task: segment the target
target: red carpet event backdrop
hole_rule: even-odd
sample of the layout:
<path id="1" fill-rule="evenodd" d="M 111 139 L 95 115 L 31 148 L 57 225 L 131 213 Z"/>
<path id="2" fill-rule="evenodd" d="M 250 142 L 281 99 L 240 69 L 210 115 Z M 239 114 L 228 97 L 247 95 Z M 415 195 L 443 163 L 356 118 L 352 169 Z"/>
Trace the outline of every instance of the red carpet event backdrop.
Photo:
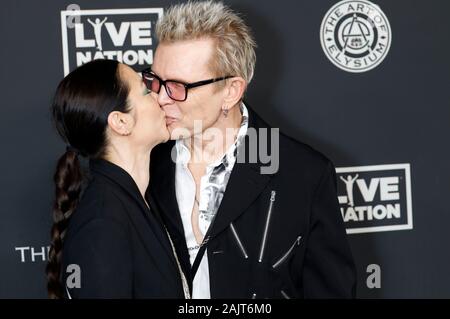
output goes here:
<path id="1" fill-rule="evenodd" d="M 358 298 L 450 298 L 450 254 L 446 246 L 450 241 L 450 214 L 447 196 L 450 192 L 449 144 L 450 128 L 450 2 L 445 0 L 372 0 L 295 0 L 226 0 L 226 4 L 241 13 L 253 31 L 258 45 L 256 71 L 245 101 L 275 127 L 301 141 L 308 143 L 331 158 L 336 166 L 339 203 L 358 271 Z M 173 1 L 142 0 L 44 1 L 4 0 L 0 5 L 1 85 L 3 115 L 2 154 L 0 246 L 0 298 L 46 298 L 45 266 L 49 249 L 53 187 L 52 177 L 57 160 L 64 148 L 51 124 L 49 106 L 57 83 L 74 68 L 94 59 L 103 58 L 120 60 L 139 71 L 151 64 L 158 39 L 154 37 L 155 23 Z"/>

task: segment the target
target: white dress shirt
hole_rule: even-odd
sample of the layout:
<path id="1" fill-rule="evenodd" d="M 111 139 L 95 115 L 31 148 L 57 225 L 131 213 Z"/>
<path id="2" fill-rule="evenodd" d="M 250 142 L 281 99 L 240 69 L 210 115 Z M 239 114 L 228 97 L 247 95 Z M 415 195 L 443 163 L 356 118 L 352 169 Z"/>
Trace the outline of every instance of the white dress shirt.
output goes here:
<path id="1" fill-rule="evenodd" d="M 236 161 L 237 153 L 237 148 L 244 138 L 247 132 L 248 124 L 248 111 L 244 104 L 245 103 L 241 103 L 242 122 L 235 142 L 226 152 L 221 159 L 207 165 L 205 175 L 201 178 L 199 196 L 199 218 L 198 222 L 200 230 L 203 236 L 205 235 L 216 214 L 221 202 L 232 170 Z M 192 228 L 191 218 L 196 196 L 196 185 L 193 177 L 188 167 L 188 163 L 190 159 L 190 152 L 185 140 L 176 140 L 176 163 L 175 182 L 176 196 L 181 217 L 190 258 L 192 266 L 199 250 L 200 246 L 197 242 Z M 192 299 L 210 299 L 210 291 L 209 270 L 207 252 L 206 249 L 194 279 L 193 284 Z"/>

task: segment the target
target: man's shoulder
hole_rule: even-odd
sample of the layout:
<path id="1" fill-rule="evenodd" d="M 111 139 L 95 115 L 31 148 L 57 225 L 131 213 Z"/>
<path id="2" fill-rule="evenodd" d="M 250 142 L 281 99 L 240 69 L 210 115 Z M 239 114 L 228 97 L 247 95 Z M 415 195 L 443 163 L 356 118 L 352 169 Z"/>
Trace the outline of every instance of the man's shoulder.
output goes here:
<path id="1" fill-rule="evenodd" d="M 150 161 L 151 166 L 158 165 L 162 163 L 167 164 L 167 160 L 171 158 L 171 153 L 174 148 L 175 144 L 175 140 L 169 140 L 169 141 L 159 144 L 154 147 L 151 152 L 151 163 Z"/>
<path id="2" fill-rule="evenodd" d="M 296 168 L 296 170 L 317 170 L 322 171 L 330 165 L 333 165 L 330 159 L 323 153 L 312 146 L 304 142 L 290 136 L 282 131 L 284 129 L 271 126 L 265 121 L 255 112 L 252 109 L 249 116 L 254 118 L 251 121 L 256 129 L 267 128 L 271 130 L 278 129 L 278 140 L 271 135 L 273 137 L 267 142 L 274 143 L 278 142 L 279 157 L 280 161 L 280 166 L 288 166 L 285 168 Z"/>
<path id="3" fill-rule="evenodd" d="M 160 152 L 167 153 L 167 151 L 171 152 L 172 147 L 174 147 L 176 141 L 172 140 L 169 140 L 169 141 L 156 145 L 152 150 L 152 155 Z"/>

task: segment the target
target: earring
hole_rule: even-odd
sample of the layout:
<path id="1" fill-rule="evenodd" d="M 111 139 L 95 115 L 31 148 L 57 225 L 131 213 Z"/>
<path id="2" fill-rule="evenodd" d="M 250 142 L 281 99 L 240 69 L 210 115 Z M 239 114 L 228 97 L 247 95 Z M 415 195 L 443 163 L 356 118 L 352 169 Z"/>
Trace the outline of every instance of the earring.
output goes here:
<path id="1" fill-rule="evenodd" d="M 227 118 L 229 110 L 226 108 L 224 109 L 223 110 L 223 114 L 225 118 Z"/>

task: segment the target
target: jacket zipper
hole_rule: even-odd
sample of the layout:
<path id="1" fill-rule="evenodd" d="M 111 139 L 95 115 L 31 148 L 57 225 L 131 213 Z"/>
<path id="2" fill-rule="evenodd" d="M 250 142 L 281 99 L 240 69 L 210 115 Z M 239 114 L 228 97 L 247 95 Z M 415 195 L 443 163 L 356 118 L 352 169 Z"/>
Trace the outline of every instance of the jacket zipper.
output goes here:
<path id="1" fill-rule="evenodd" d="M 267 217 L 264 232 L 261 247 L 258 262 L 261 263 L 263 258 L 265 248 L 267 240 L 267 236 L 270 222 L 271 214 L 272 214 L 273 206 L 275 201 L 276 191 L 272 190 L 271 193 L 270 202 Z"/>
<path id="2" fill-rule="evenodd" d="M 246 251 L 242 243 L 234 226 L 233 223 L 230 223 L 230 227 L 233 234 L 239 247 L 241 250 L 245 259 L 248 259 L 248 256 Z"/>
<path id="3" fill-rule="evenodd" d="M 297 247 L 300 243 L 300 239 L 301 241 L 302 236 L 298 236 L 294 243 L 291 246 L 287 252 L 276 262 L 272 265 L 272 268 L 276 268 L 286 260 L 287 258 L 291 253 L 295 247 L 297 244 Z"/>

